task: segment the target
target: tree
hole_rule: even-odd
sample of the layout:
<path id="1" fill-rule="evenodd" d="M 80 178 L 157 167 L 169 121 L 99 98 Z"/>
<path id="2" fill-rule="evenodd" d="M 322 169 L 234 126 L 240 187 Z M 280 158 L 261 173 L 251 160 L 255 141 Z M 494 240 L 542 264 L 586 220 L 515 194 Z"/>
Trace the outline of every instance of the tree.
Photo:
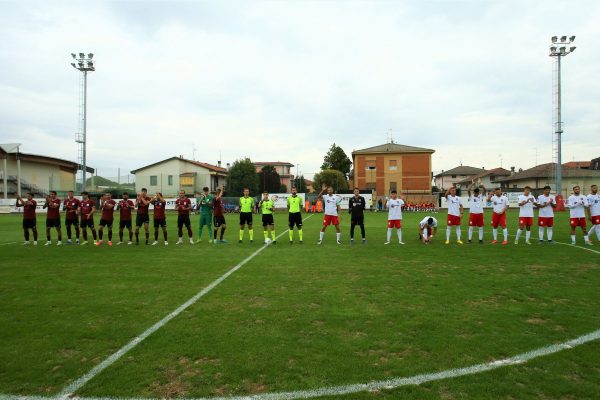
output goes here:
<path id="1" fill-rule="evenodd" d="M 323 165 L 322 163 L 321 169 L 324 170 L 331 169 L 340 171 L 345 177 L 349 174 L 351 167 L 352 163 L 342 148 L 333 143 L 326 155 L 325 154 Z"/>
<path id="2" fill-rule="evenodd" d="M 268 165 L 264 165 L 258 175 L 258 182 L 261 193 L 267 191 L 270 193 L 279 193 L 281 189 L 281 179 L 274 166 Z"/>
<path id="3" fill-rule="evenodd" d="M 321 192 L 322 185 L 325 185 L 333 187 L 334 191 L 347 190 L 348 186 L 346 178 L 343 173 L 337 170 L 331 169 L 326 169 L 314 175 L 314 180 L 313 186 L 317 192 Z"/>
<path id="4" fill-rule="evenodd" d="M 244 188 L 249 188 L 251 195 L 257 195 L 259 186 L 258 183 L 258 175 L 255 166 L 249 158 L 237 160 L 230 167 L 228 179 L 227 194 L 231 196 L 241 195 Z"/>
<path id="5" fill-rule="evenodd" d="M 300 193 L 305 193 L 308 191 L 305 180 L 303 175 L 301 175 L 294 180 L 293 185 L 293 186 L 297 188 L 297 192 Z"/>

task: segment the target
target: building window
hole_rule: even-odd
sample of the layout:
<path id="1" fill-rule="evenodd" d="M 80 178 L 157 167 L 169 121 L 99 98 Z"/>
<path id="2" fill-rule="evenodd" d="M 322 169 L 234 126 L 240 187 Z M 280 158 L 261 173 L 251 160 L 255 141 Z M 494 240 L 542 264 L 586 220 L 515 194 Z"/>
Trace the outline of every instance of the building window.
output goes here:
<path id="1" fill-rule="evenodd" d="M 397 170 L 397 160 L 389 160 L 389 170 Z"/>
<path id="2" fill-rule="evenodd" d="M 375 190 L 376 188 L 376 184 L 373 182 L 369 182 L 371 183 L 366 183 L 366 189 L 369 190 Z"/>
<path id="3" fill-rule="evenodd" d="M 150 176 L 150 186 L 157 186 L 157 176 Z"/>
<path id="4" fill-rule="evenodd" d="M 183 186 L 193 186 L 194 180 L 193 182 L 193 177 L 189 176 L 184 176 L 186 177 L 180 177 L 180 185 Z"/>
<path id="5" fill-rule="evenodd" d="M 366 163 L 366 170 L 375 170 L 376 168 L 376 164 L 375 160 L 367 160 Z"/>
<path id="6" fill-rule="evenodd" d="M 173 175 L 168 175 L 168 185 L 171 186 L 173 185 Z"/>
<path id="7" fill-rule="evenodd" d="M 451 178 L 456 178 L 456 175 L 451 175 Z"/>
<path id="8" fill-rule="evenodd" d="M 390 187 L 390 194 L 393 191 L 397 190 L 397 183 L 395 182 L 391 182 L 389 183 Z"/>

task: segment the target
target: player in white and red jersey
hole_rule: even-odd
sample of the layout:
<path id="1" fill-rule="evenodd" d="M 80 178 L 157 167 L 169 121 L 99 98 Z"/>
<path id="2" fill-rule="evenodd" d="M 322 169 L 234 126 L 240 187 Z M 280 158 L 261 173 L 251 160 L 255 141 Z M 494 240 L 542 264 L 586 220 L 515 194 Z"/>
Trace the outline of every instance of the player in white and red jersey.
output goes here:
<path id="1" fill-rule="evenodd" d="M 556 201 L 555 196 L 550 194 L 551 189 L 548 185 L 543 188 L 543 193 L 538 198 L 535 205 L 539 210 L 538 216 L 539 238 L 540 245 L 544 243 L 544 228 L 547 233 L 548 244 L 554 244 L 552 239 L 553 235 L 554 209 L 556 206 Z"/>
<path id="2" fill-rule="evenodd" d="M 403 199 L 398 197 L 396 189 L 391 192 L 391 196 L 386 205 L 387 210 L 388 208 L 387 235 L 387 240 L 385 243 L 386 245 L 391 243 L 391 237 L 393 229 L 396 227 L 399 244 L 403 245 L 404 243 L 402 240 L 402 207 L 405 203 Z"/>
<path id="3" fill-rule="evenodd" d="M 526 230 L 526 244 L 531 244 L 530 239 L 531 231 L 531 227 L 533 223 L 534 212 L 535 198 L 531 193 L 531 188 L 525 185 L 523 194 L 518 196 L 519 214 L 519 228 L 517 231 L 515 239 L 515 244 L 518 244 L 519 239 L 524 229 Z"/>
<path id="4" fill-rule="evenodd" d="M 504 245 L 508 244 L 508 232 L 506 222 L 506 212 L 509 206 L 508 198 L 501 193 L 501 188 L 496 188 L 494 192 L 490 192 L 487 197 L 487 201 L 492 203 L 493 209 L 492 223 L 493 229 L 493 238 L 492 245 L 497 243 L 498 230 L 497 229 L 500 225 L 503 229 L 503 237 L 504 239 L 502 243 Z"/>
<path id="5" fill-rule="evenodd" d="M 446 235 L 446 240 L 445 244 L 450 244 L 451 228 L 453 226 L 455 226 L 457 239 L 457 244 L 464 244 L 461 240 L 461 218 L 464 211 L 461 201 L 460 197 L 456 195 L 456 187 L 452 187 L 447 190 L 445 196 L 447 200 L 448 209 L 448 213 Z"/>
<path id="6" fill-rule="evenodd" d="M 430 244 L 434 236 L 437 232 L 438 222 L 434 217 L 428 216 L 421 220 L 418 227 L 419 231 L 419 238 L 422 242 L 422 243 L 427 245 Z"/>
<path id="7" fill-rule="evenodd" d="M 589 205 L 588 211 L 589 215 L 589 219 L 592 224 L 592 227 L 589 232 L 589 236 L 592 236 L 593 232 L 595 232 L 599 242 L 600 240 L 600 196 L 598 193 L 598 186 L 594 184 L 591 187 L 591 193 L 587 197 Z"/>
<path id="8" fill-rule="evenodd" d="M 478 227 L 479 244 L 483 244 L 483 230 L 484 224 L 483 211 L 483 203 L 486 192 L 485 187 L 481 186 L 481 191 L 479 186 L 473 189 L 473 183 L 468 187 L 469 201 L 469 218 L 468 239 L 468 243 L 471 244 L 474 227 Z"/>
<path id="9" fill-rule="evenodd" d="M 325 211 L 323 225 L 321 229 L 318 244 L 321 244 L 324 237 L 325 230 L 329 225 L 334 224 L 336 231 L 337 245 L 341 244 L 341 233 L 339 225 L 339 220 L 341 211 L 340 204 L 340 198 L 333 193 L 333 188 L 323 185 L 322 191 L 319 193 L 318 197 L 323 200 Z M 327 194 L 323 196 L 324 191 L 327 191 Z"/>
<path id="10" fill-rule="evenodd" d="M 571 241 L 572 246 L 576 244 L 576 229 L 578 226 L 582 229 L 584 236 L 584 245 L 590 245 L 587 229 L 585 209 L 589 207 L 587 197 L 581 194 L 579 185 L 573 188 L 573 194 L 568 198 L 566 206 L 570 211 Z"/>

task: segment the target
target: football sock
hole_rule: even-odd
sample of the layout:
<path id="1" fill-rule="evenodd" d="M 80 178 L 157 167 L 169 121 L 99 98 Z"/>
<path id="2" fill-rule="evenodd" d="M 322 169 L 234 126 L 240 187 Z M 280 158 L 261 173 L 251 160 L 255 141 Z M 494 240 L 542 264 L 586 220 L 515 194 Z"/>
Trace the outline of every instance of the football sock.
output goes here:
<path id="1" fill-rule="evenodd" d="M 576 235 L 571 235 L 571 240 L 572 242 L 576 242 Z"/>
<path id="2" fill-rule="evenodd" d="M 355 224 L 353 223 L 351 224 L 350 233 L 350 238 L 353 239 L 354 237 Z"/>
<path id="3" fill-rule="evenodd" d="M 587 234 L 585 235 L 584 236 L 584 240 L 585 242 L 589 242 L 589 238 Z"/>
<path id="4" fill-rule="evenodd" d="M 503 232 L 504 241 L 507 241 L 508 239 L 508 230 L 509 229 L 505 228 L 504 227 Z"/>
<path id="5" fill-rule="evenodd" d="M 303 233 L 302 229 L 299 229 L 298 232 L 299 238 L 301 242 L 303 239 Z M 599 237 L 600 239 L 600 234 Z"/>
<path id="6" fill-rule="evenodd" d="M 472 240 L 473 228 L 472 226 L 469 226 L 468 231 L 468 240 L 470 241 Z"/>
<path id="7" fill-rule="evenodd" d="M 221 227 L 220 240 L 223 240 L 224 234 L 226 228 L 225 227 Z"/>
<path id="8" fill-rule="evenodd" d="M 550 227 L 545 228 L 547 229 L 547 236 L 548 240 L 552 240 L 553 234 L 553 229 L 554 228 Z"/>
<path id="9" fill-rule="evenodd" d="M 398 239 L 401 243 L 402 240 L 402 231 L 401 229 L 397 229 L 397 233 Z"/>
<path id="10" fill-rule="evenodd" d="M 293 239 L 293 229 L 290 229 L 288 233 L 289 233 L 289 240 L 292 241 Z"/>
<path id="11" fill-rule="evenodd" d="M 539 227 L 539 240 L 542 241 L 544 240 L 544 229 L 543 227 Z M 548 236 L 550 236 L 549 232 L 548 231 Z M 549 240 L 551 239 L 549 238 L 548 238 Z"/>
<path id="12" fill-rule="evenodd" d="M 340 241 L 341 239 L 341 233 L 336 233 L 336 237 L 337 241 Z"/>
<path id="13" fill-rule="evenodd" d="M 526 232 L 526 241 L 529 241 L 530 240 L 531 232 L 532 231 L 528 230 Z"/>
<path id="14" fill-rule="evenodd" d="M 244 233 L 243 229 L 240 229 L 239 234 L 239 240 L 243 240 L 243 233 Z"/>
<path id="15" fill-rule="evenodd" d="M 271 232 L 271 236 L 273 241 L 277 240 L 276 239 L 276 234 L 274 228 Z"/>
<path id="16" fill-rule="evenodd" d="M 109 241 L 113 242 L 112 241 L 112 229 L 109 229 L 108 231 L 108 235 Z"/>
<path id="17" fill-rule="evenodd" d="M 98 233 L 100 241 L 101 240 L 103 239 L 103 230 L 99 230 Z"/>
<path id="18" fill-rule="evenodd" d="M 252 242 L 253 239 L 253 229 L 249 229 L 249 237 Z"/>
<path id="19" fill-rule="evenodd" d="M 479 240 L 483 240 L 484 230 L 483 226 L 478 228 L 479 234 Z"/>
<path id="20" fill-rule="evenodd" d="M 446 240 L 449 241 L 450 239 L 451 232 L 451 228 L 448 226 L 446 230 Z"/>
<path id="21" fill-rule="evenodd" d="M 318 240 L 322 241 L 324 237 L 325 232 L 321 231 L 319 237 L 320 239 Z"/>
<path id="22" fill-rule="evenodd" d="M 387 241 L 389 242 L 391 240 L 392 228 L 388 228 L 387 233 Z"/>
<path id="23" fill-rule="evenodd" d="M 363 223 L 361 226 L 360 224 L 361 232 L 362 239 L 365 239 L 365 228 Z"/>
<path id="24" fill-rule="evenodd" d="M 517 231 L 515 240 L 518 241 L 520 238 L 522 231 L 523 230 L 519 229 Z"/>
<path id="25" fill-rule="evenodd" d="M 264 239 L 266 240 L 268 236 L 268 234 L 267 230 L 265 230 L 263 231 Z"/>
<path id="26" fill-rule="evenodd" d="M 154 240 L 157 241 L 158 239 L 158 229 L 155 229 L 154 234 Z"/>
<path id="27" fill-rule="evenodd" d="M 457 240 L 460 241 L 461 237 L 461 228 L 459 224 L 457 227 L 456 225 L 456 230 Z"/>

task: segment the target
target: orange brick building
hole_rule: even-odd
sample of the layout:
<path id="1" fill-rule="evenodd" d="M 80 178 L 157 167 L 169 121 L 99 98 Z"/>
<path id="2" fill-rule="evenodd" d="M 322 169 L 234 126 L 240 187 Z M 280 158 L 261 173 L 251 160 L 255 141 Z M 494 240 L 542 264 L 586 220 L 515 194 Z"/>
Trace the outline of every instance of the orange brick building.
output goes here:
<path id="1" fill-rule="evenodd" d="M 402 145 L 394 143 L 388 143 L 382 145 L 354 151 L 352 153 L 354 169 L 354 183 L 360 190 L 375 190 L 377 195 L 389 195 L 392 190 L 396 190 L 405 194 L 431 194 L 432 171 L 431 156 L 435 151 L 431 149 Z"/>

